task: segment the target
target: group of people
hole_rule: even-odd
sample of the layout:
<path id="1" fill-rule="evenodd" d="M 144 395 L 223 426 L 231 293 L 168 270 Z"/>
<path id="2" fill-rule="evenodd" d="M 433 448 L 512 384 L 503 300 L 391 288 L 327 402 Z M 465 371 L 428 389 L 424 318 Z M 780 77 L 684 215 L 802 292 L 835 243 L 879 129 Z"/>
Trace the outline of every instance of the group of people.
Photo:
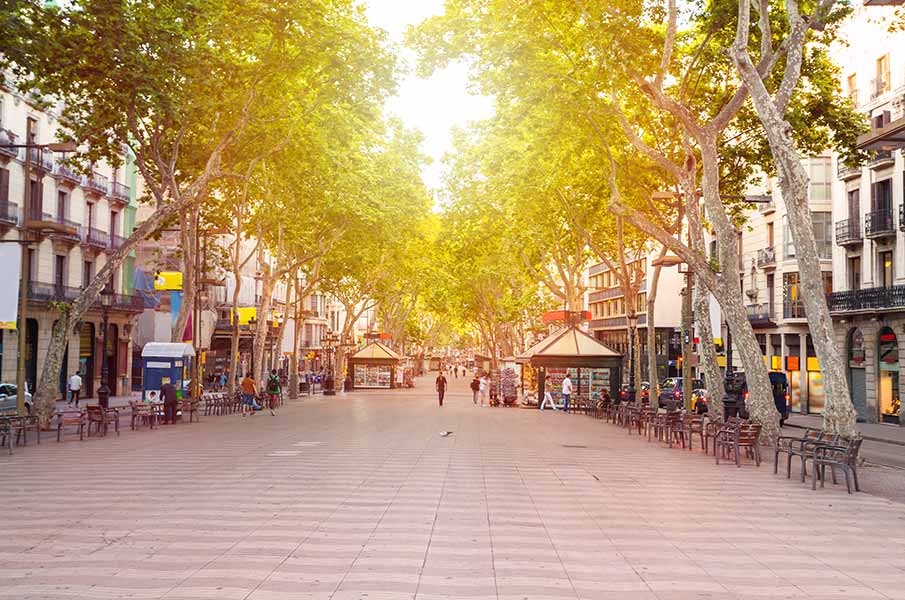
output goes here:
<path id="1" fill-rule="evenodd" d="M 258 411 L 263 409 L 262 405 L 256 401 L 257 385 L 250 373 L 246 373 L 240 384 L 240 387 L 243 398 L 242 409 L 243 418 L 249 414 L 252 416 Z M 282 392 L 280 379 L 275 369 L 272 369 L 268 377 L 263 400 L 264 398 L 267 402 L 271 415 L 275 416 L 275 408 L 279 405 L 279 401 Z"/>
<path id="2" fill-rule="evenodd" d="M 481 376 L 475 375 L 470 384 L 470 388 L 473 393 L 473 403 L 477 406 L 480 399 L 480 405 L 483 407 L 487 401 L 490 387 L 490 381 L 486 374 Z M 439 406 L 442 407 L 448 383 L 445 373 L 441 369 L 435 381 L 435 388 L 438 394 Z M 465 375 L 465 367 L 461 367 L 463 379 Z M 452 366 L 453 372 L 460 367 Z M 457 378 L 456 374 L 453 378 Z"/>
<path id="3" fill-rule="evenodd" d="M 551 407 L 554 411 L 559 410 L 555 404 L 551 391 L 552 387 L 552 380 L 549 374 L 544 379 L 544 397 L 538 409 L 542 410 L 546 407 Z M 567 374 L 563 380 L 561 385 L 562 387 L 563 405 L 562 409 L 564 414 L 568 414 L 570 401 L 573 389 L 573 383 Z"/>

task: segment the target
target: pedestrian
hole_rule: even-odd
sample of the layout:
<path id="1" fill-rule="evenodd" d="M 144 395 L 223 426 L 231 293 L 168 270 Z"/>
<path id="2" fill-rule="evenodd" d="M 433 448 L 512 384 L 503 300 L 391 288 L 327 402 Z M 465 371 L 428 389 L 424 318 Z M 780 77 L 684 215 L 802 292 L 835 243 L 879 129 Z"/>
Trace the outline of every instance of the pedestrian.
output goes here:
<path id="1" fill-rule="evenodd" d="M 162 385 L 160 393 L 163 400 L 164 412 L 164 424 L 176 424 L 177 402 L 177 392 L 175 386 L 169 381 Z"/>
<path id="2" fill-rule="evenodd" d="M 570 397 L 572 393 L 573 385 L 567 373 L 562 382 L 563 408 L 564 414 L 568 414 L 569 409 Z"/>
<path id="3" fill-rule="evenodd" d="M 542 410 L 547 406 L 551 407 L 554 411 L 558 410 L 554 402 L 551 391 L 552 387 L 552 380 L 550 376 L 546 375 L 544 379 L 544 397 L 540 405 L 539 409 Z"/>
<path id="4" fill-rule="evenodd" d="M 438 393 L 439 402 L 439 406 L 443 407 L 443 402 L 446 389 L 447 385 L 447 380 L 443 372 L 441 371 L 436 379 L 435 385 Z"/>
<path id="5" fill-rule="evenodd" d="M 228 378 L 226 374 L 226 372 L 222 372 L 219 379 L 220 389 L 225 389 L 227 388 Z"/>
<path id="6" fill-rule="evenodd" d="M 82 380 L 77 370 L 70 377 L 68 381 L 68 387 L 70 392 L 70 396 L 68 404 L 72 405 L 74 401 L 75 408 L 79 406 L 80 394 L 82 384 Z"/>
<path id="7" fill-rule="evenodd" d="M 271 415 L 275 416 L 275 408 L 278 404 L 279 398 L 281 394 L 281 385 L 279 377 L 276 370 L 272 368 L 268 381 L 266 390 L 268 398 Z"/>
<path id="8" fill-rule="evenodd" d="M 256 385 L 254 379 L 251 378 L 249 374 L 246 374 L 240 385 L 243 397 L 242 412 L 243 417 L 246 417 L 246 412 L 250 409 L 252 417 L 254 415 L 256 410 L 260 410 L 261 407 L 255 402 Z"/>
<path id="9" fill-rule="evenodd" d="M 487 398 L 488 391 L 489 387 L 489 383 L 488 379 L 486 375 L 482 375 L 479 381 L 480 402 L 482 407 L 483 407 Z"/>
<path id="10" fill-rule="evenodd" d="M 480 383 L 476 374 L 470 384 L 470 387 L 473 392 L 473 403 L 477 406 L 479 392 L 480 388 Z"/>
<path id="11" fill-rule="evenodd" d="M 458 366 L 456 365 L 455 364 L 452 368 L 452 371 L 455 379 L 456 378 L 457 380 L 458 374 Z"/>

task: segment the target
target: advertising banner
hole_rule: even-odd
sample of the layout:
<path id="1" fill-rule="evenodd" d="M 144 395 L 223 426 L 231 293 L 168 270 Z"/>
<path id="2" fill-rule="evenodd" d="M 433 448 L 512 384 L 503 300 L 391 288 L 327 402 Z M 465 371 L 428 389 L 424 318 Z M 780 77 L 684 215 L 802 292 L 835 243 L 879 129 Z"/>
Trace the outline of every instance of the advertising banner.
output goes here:
<path id="1" fill-rule="evenodd" d="M 19 290 L 21 275 L 21 255 L 22 249 L 21 245 L 12 243 L 0 244 L 0 281 L 6 282 L 0 289 L 0 329 L 15 330 L 17 323 Z"/>

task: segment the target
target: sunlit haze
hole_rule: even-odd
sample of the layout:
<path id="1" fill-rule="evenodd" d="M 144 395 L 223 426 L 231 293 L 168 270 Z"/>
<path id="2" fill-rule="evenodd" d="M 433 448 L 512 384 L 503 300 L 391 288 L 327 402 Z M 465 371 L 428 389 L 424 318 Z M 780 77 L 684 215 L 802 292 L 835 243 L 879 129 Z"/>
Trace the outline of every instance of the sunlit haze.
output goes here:
<path id="1" fill-rule="evenodd" d="M 468 81 L 467 67 L 463 64 L 455 64 L 426 79 L 419 79 L 414 73 L 415 56 L 413 52 L 403 49 L 401 54 L 412 70 L 400 83 L 398 95 L 389 101 L 389 110 L 401 118 L 408 127 L 420 130 L 425 136 L 423 151 L 434 160 L 424 170 L 422 176 L 426 184 L 433 189 L 440 188 L 442 179 L 442 157 L 451 147 L 450 129 L 457 125 L 464 125 L 470 121 L 485 118 L 493 114 L 491 98 L 469 94 L 467 89 Z M 386 30 L 396 44 L 402 44 L 406 28 L 417 23 L 430 16 L 443 13 L 443 0 L 365 0 L 368 16 L 373 24 Z"/>

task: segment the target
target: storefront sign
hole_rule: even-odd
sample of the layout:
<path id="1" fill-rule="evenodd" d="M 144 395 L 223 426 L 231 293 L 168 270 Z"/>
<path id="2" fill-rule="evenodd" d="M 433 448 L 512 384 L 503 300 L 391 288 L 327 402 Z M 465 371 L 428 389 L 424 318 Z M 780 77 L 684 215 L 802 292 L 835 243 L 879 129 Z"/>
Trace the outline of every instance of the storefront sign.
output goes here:
<path id="1" fill-rule="evenodd" d="M 183 288 L 183 274 L 180 272 L 161 272 L 159 271 L 155 273 L 154 282 L 154 289 L 160 291 L 181 291 Z"/>
<path id="2" fill-rule="evenodd" d="M 786 370 L 792 372 L 796 371 L 800 371 L 800 360 L 798 356 L 786 356 Z"/>
<path id="3" fill-rule="evenodd" d="M 6 282 L 0 289 L 0 329 L 16 330 L 17 322 L 19 288 L 21 272 L 21 255 L 22 249 L 19 244 L 0 244 L 0 280 Z"/>

